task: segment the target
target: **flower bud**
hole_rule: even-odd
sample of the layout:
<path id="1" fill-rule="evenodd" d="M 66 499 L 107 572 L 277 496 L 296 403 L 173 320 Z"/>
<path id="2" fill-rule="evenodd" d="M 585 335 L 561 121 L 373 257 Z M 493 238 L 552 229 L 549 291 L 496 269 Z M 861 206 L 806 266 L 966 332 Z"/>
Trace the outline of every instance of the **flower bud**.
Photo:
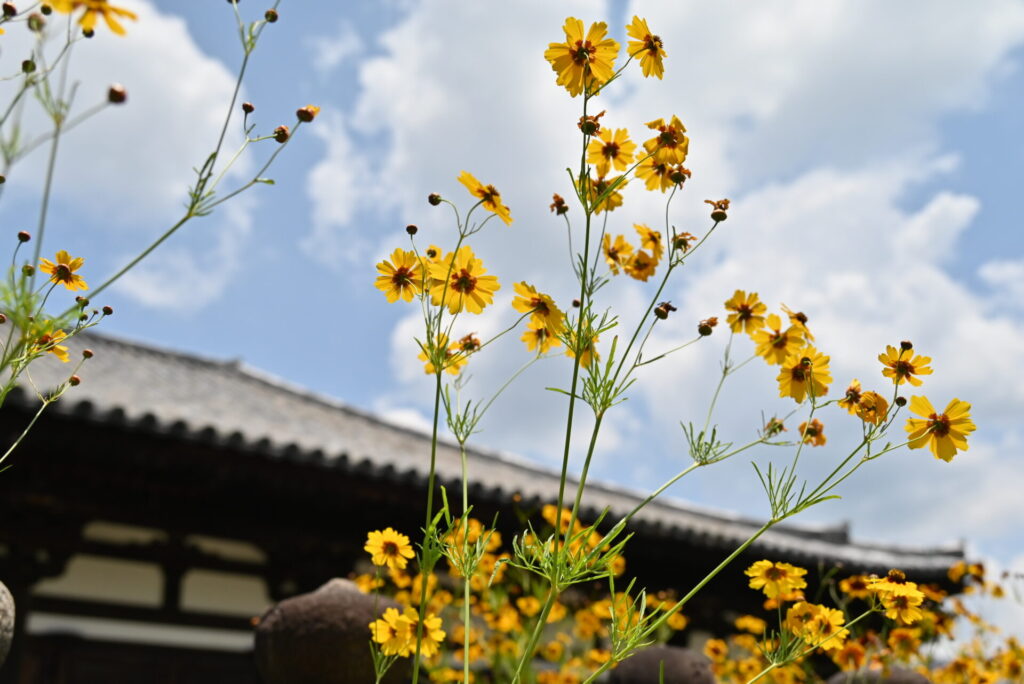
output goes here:
<path id="1" fill-rule="evenodd" d="M 26 276 L 30 276 L 34 275 L 35 271 L 35 267 L 30 264 L 25 264 L 22 268 L 22 273 Z"/>
<path id="2" fill-rule="evenodd" d="M 89 317 L 89 315 L 85 313 L 83 313 L 79 315 L 78 319 L 81 321 L 87 321 Z"/>
<path id="3" fill-rule="evenodd" d="M 23 73 L 27 74 L 32 73 L 36 70 L 36 65 L 34 61 L 30 59 L 22 60 L 21 68 Z"/>
<path id="4" fill-rule="evenodd" d="M 606 112 L 602 111 L 595 116 L 584 116 L 580 118 L 577 125 L 579 129 L 586 135 L 593 136 L 600 132 L 601 128 L 599 120 Z"/>
<path id="5" fill-rule="evenodd" d="M 0 313 L 0 324 L 2 324 L 6 323 L 7 319 L 6 315 Z"/>
<path id="6" fill-rule="evenodd" d="M 28 17 L 27 24 L 29 29 L 34 32 L 41 32 L 45 26 L 45 20 L 41 14 L 33 13 Z"/>
<path id="7" fill-rule="evenodd" d="M 112 84 L 108 90 L 108 102 L 115 104 L 123 104 L 127 98 L 127 92 L 124 86 L 120 84 Z"/>
<path id="8" fill-rule="evenodd" d="M 82 351 L 82 354 L 83 358 L 88 359 L 92 358 L 94 356 L 94 352 L 90 349 L 87 348 Z"/>
<path id="9" fill-rule="evenodd" d="M 714 328 L 718 323 L 717 317 L 710 317 L 710 318 L 700 321 L 697 329 L 700 336 L 708 336 L 712 334 Z"/>
<path id="10" fill-rule="evenodd" d="M 10 18 L 15 16 L 17 12 L 16 6 L 10 2 L 4 2 L 2 5 L 2 10 L 4 17 Z"/>
<path id="11" fill-rule="evenodd" d="M 81 378 L 77 375 L 71 375 L 69 379 L 69 385 L 74 386 L 78 386 L 81 382 Z"/>
<path id="12" fill-rule="evenodd" d="M 39 8 L 43 15 L 50 15 L 53 11 L 51 6 L 45 3 Z"/>
<path id="13" fill-rule="evenodd" d="M 569 208 L 566 203 L 563 197 L 556 193 L 553 196 L 553 201 L 549 206 L 550 210 L 558 215 L 562 215 L 568 212 Z"/>
<path id="14" fill-rule="evenodd" d="M 2 184 L 6 182 L 6 178 L 4 175 L 0 174 L 0 184 Z"/>
<path id="15" fill-rule="evenodd" d="M 82 31 L 82 35 L 86 38 L 90 39 L 94 37 L 95 33 L 94 29 L 83 29 Z"/>
<path id="16" fill-rule="evenodd" d="M 905 397 L 899 396 L 895 399 L 895 404 L 900 407 L 904 407 L 907 403 L 907 399 Z"/>
<path id="17" fill-rule="evenodd" d="M 17 235 L 19 242 L 27 242 L 31 240 L 31 234 L 26 231 L 19 231 Z"/>
<path id="18" fill-rule="evenodd" d="M 301 108 L 296 111 L 296 116 L 298 120 L 306 123 L 313 121 L 321 109 L 314 105 L 307 105 Z"/>
<path id="19" fill-rule="evenodd" d="M 279 16 L 277 11 L 273 9 L 268 9 L 265 13 L 264 18 L 269 23 L 274 23 L 278 21 Z"/>
<path id="20" fill-rule="evenodd" d="M 102 312 L 105 316 L 109 316 L 113 314 L 114 311 L 113 308 L 108 305 L 102 307 Z"/>
<path id="21" fill-rule="evenodd" d="M 673 168 L 669 176 L 673 183 L 677 185 L 681 185 L 692 176 L 692 172 L 681 165 Z"/>
<path id="22" fill-rule="evenodd" d="M 282 125 L 277 127 L 274 131 L 273 136 L 275 140 L 279 143 L 285 143 L 290 137 L 290 131 L 287 125 Z"/>
<path id="23" fill-rule="evenodd" d="M 433 206 L 437 206 L 441 203 L 442 199 L 440 195 L 436 193 L 432 193 L 428 195 L 428 203 Z"/>
<path id="24" fill-rule="evenodd" d="M 903 340 L 905 341 L 901 341 L 900 346 L 903 351 L 908 351 L 912 349 L 913 345 L 911 341 Z"/>
<path id="25" fill-rule="evenodd" d="M 666 301 L 658 304 L 654 311 L 654 315 L 659 319 L 663 320 L 668 319 L 669 313 L 678 310 L 671 303 Z"/>
<path id="26" fill-rule="evenodd" d="M 251 114 L 255 110 L 255 106 L 250 102 L 243 102 L 241 106 L 242 111 L 246 114 Z"/>
<path id="27" fill-rule="evenodd" d="M 572 301 L 572 305 L 574 308 L 578 308 L 581 306 L 581 302 L 578 298 L 574 298 Z"/>
<path id="28" fill-rule="evenodd" d="M 717 200 L 718 201 L 708 200 L 703 201 L 712 206 L 711 219 L 716 222 L 721 222 L 727 219 L 727 211 L 731 202 L 727 199 Z"/>
<path id="29" fill-rule="evenodd" d="M 418 227 L 415 225 L 411 224 L 406 226 L 406 231 L 410 236 L 414 236 L 418 231 Z"/>

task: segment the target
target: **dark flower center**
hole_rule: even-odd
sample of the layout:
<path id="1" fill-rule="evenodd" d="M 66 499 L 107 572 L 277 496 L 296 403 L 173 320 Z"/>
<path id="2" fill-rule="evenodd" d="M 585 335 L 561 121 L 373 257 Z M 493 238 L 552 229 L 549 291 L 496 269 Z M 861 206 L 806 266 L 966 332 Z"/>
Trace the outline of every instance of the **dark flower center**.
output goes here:
<path id="1" fill-rule="evenodd" d="M 613 141 L 605 144 L 602 151 L 604 156 L 610 159 L 614 159 L 618 155 L 620 148 L 618 143 Z"/>
<path id="2" fill-rule="evenodd" d="M 453 274 L 451 286 L 456 291 L 465 294 L 472 292 L 475 288 L 477 279 L 471 275 L 467 269 L 463 268 L 460 272 Z"/>
<path id="3" fill-rule="evenodd" d="M 399 556 L 399 547 L 395 542 L 391 541 L 385 541 L 382 545 L 382 553 L 386 556 Z"/>
<path id="4" fill-rule="evenodd" d="M 932 414 L 930 416 L 930 423 L 929 425 L 932 432 L 939 437 L 946 437 L 950 432 L 950 422 L 948 417 L 944 414 L 940 415 Z"/>
<path id="5" fill-rule="evenodd" d="M 412 276 L 412 272 L 410 268 L 403 266 L 396 269 L 396 270 L 391 279 L 393 284 L 399 287 L 404 287 L 412 284 L 413 281 Z"/>
<path id="6" fill-rule="evenodd" d="M 569 52 L 572 59 L 576 64 L 588 64 L 595 59 L 596 47 L 589 41 L 577 40 L 574 47 L 570 47 Z"/>

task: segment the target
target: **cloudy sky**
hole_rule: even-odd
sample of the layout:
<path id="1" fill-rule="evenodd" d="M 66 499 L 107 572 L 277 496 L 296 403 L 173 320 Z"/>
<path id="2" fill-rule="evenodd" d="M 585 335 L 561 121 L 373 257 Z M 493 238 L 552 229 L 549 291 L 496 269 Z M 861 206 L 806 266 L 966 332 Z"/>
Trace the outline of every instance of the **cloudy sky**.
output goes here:
<path id="1" fill-rule="evenodd" d="M 842 498 L 808 513 L 807 521 L 850 520 L 857 538 L 920 546 L 967 540 L 974 553 L 1024 567 L 1023 484 L 1024 244 L 1018 200 L 1024 169 L 1024 50 L 1024 2 L 1013 0 L 679 2 L 586 1 L 493 3 L 403 0 L 326 3 L 287 0 L 252 61 L 244 96 L 256 104 L 259 131 L 292 121 L 295 108 L 313 102 L 323 110 L 269 173 L 277 182 L 186 228 L 105 299 L 118 311 L 103 327 L 112 333 L 214 357 L 233 358 L 406 424 L 427 425 L 431 385 L 415 358 L 416 308 L 389 304 L 373 286 L 375 263 L 406 241 L 405 224 L 418 223 L 424 243 L 452 244 L 450 213 L 426 205 L 430 191 L 471 205 L 456 178 L 464 168 L 500 189 L 516 220 L 510 228 L 490 224 L 473 247 L 503 285 L 493 312 L 458 330 L 486 335 L 511 319 L 512 282 L 526 279 L 566 304 L 573 295 L 562 223 L 546 210 L 553 191 L 569 196 L 564 168 L 575 163 L 579 103 L 557 86 L 542 53 L 568 15 L 607 21 L 619 41 L 632 14 L 643 14 L 666 44 L 665 80 L 644 80 L 635 68 L 600 99 L 607 124 L 643 137 L 643 122 L 676 114 L 688 125 L 692 179 L 673 203 L 671 222 L 695 234 L 709 225 L 704 198 L 730 197 L 734 208 L 706 251 L 684 268 L 665 294 L 680 310 L 651 337 L 652 351 L 691 337 L 696 320 L 722 313 L 722 303 L 738 288 L 757 291 L 773 311 L 783 302 L 807 313 L 821 349 L 831 356 L 836 393 L 856 376 L 870 389 L 885 388 L 876 356 L 886 345 L 910 338 L 936 369 L 922 389 L 940 406 L 954 396 L 973 403 L 977 429 L 968 452 L 946 465 L 922 451 L 893 453 L 848 480 Z M 212 146 L 240 58 L 229 5 L 201 0 L 123 0 L 141 16 L 122 39 L 102 29 L 74 53 L 81 107 L 101 99 L 109 81 L 127 85 L 130 102 L 78 128 L 63 145 L 47 245 L 87 257 L 86 278 L 99 281 L 176 219 L 191 172 Z M 624 404 L 611 412 L 594 467 L 596 477 L 643 489 L 655 486 L 688 463 L 679 422 L 701 421 L 715 382 L 725 334 L 650 367 Z M 552 465 L 559 462 L 564 401 L 543 387 L 567 382 L 571 363 L 560 357 L 537 364 L 494 405 L 477 442 Z M 764 414 L 789 411 L 793 402 L 778 398 L 772 369 L 753 363 L 727 383 L 715 420 L 733 441 L 749 440 Z M 759 516 L 768 510 L 748 457 L 699 473 L 671 493 L 704 505 Z M 11 172 L 0 214 L 11 229 L 33 226 L 42 165 L 36 158 Z M 469 395 L 485 396 L 529 358 L 515 335 L 473 360 Z M 608 230 L 632 234 L 632 222 L 663 226 L 664 197 L 632 183 Z M 828 471 L 855 435 L 852 419 L 832 407 L 823 413 L 829 444 L 805 458 L 809 479 Z M 652 287 L 619 278 L 602 292 L 602 305 L 615 307 L 629 330 Z M 24 57 L 24 31 L 9 31 L 0 44 L 0 57 L 9 65 Z M 273 149 L 267 142 L 239 166 L 238 183 Z M 737 340 L 741 359 L 753 350 L 747 341 Z M 762 465 L 782 453 L 752 454 Z"/>

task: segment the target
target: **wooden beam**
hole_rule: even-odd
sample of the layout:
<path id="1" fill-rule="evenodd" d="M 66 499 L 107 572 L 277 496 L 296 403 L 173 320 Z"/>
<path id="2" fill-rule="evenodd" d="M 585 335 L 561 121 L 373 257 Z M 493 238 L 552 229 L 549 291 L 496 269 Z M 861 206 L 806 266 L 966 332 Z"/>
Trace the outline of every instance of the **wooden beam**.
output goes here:
<path id="1" fill-rule="evenodd" d="M 251 618 L 210 613 L 187 611 L 170 611 L 159 608 L 108 603 L 95 601 L 44 596 L 34 596 L 32 600 L 32 609 L 34 613 L 52 613 L 80 617 L 99 618 L 168 625 L 209 628 L 242 631 L 251 631 L 253 627 Z"/>

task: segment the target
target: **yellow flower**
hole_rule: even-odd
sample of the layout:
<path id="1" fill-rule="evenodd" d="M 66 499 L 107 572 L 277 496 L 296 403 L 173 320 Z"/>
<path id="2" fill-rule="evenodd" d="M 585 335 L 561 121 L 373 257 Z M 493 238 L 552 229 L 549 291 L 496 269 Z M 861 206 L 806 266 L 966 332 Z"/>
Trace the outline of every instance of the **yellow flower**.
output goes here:
<path id="1" fill-rule="evenodd" d="M 800 330 L 808 342 L 814 342 L 814 337 L 807 327 L 808 317 L 802 312 L 795 312 L 790 309 L 783 303 L 780 308 L 788 315 L 791 324 Z"/>
<path id="2" fill-rule="evenodd" d="M 434 281 L 430 292 L 434 305 L 445 304 L 453 315 L 465 309 L 472 313 L 480 313 L 485 306 L 493 302 L 494 292 L 501 288 L 496 277 L 487 275 L 481 260 L 475 258 L 472 249 L 467 245 L 461 246 L 456 254 L 443 262 L 430 264 L 430 274 Z"/>
<path id="3" fill-rule="evenodd" d="M 383 531 L 373 531 L 369 533 L 364 549 L 369 554 L 374 565 L 400 570 L 406 568 L 407 560 L 415 557 L 408 537 L 396 531 L 389 526 Z"/>
<path id="4" fill-rule="evenodd" d="M 834 662 L 843 672 L 850 672 L 858 670 L 864 665 L 866 658 L 866 652 L 864 646 L 856 641 L 849 641 L 839 650 L 831 654 Z"/>
<path id="5" fill-rule="evenodd" d="M 751 334 L 765 326 L 765 318 L 762 314 L 766 311 L 766 306 L 760 301 L 756 292 L 748 294 L 742 290 L 736 290 L 732 298 L 726 301 L 724 305 L 727 310 L 735 312 L 726 317 L 733 333 L 744 332 Z"/>
<path id="6" fill-rule="evenodd" d="M 705 642 L 704 649 L 704 653 L 713 663 L 724 663 L 728 655 L 728 646 L 725 641 L 718 639 L 710 639 Z"/>
<path id="7" fill-rule="evenodd" d="M 373 641 L 381 645 L 381 652 L 386 656 L 396 655 L 407 658 L 415 644 L 416 636 L 415 631 L 411 629 L 411 623 L 395 608 L 387 608 L 381 618 L 369 624 Z"/>
<path id="8" fill-rule="evenodd" d="M 566 39 L 564 43 L 550 43 L 544 54 L 545 59 L 549 61 L 557 75 L 557 84 L 565 87 L 573 98 L 594 85 L 600 85 L 611 79 L 614 73 L 614 62 L 618 53 L 619 45 L 616 41 L 606 37 L 608 24 L 601 22 L 593 23 L 584 37 L 582 21 L 573 17 L 568 17 L 563 27 Z"/>
<path id="9" fill-rule="evenodd" d="M 919 607 L 924 599 L 924 594 L 917 587 L 916 583 L 907 580 L 904 573 L 899 570 L 894 569 L 889 571 L 885 578 L 875 578 L 871 581 L 870 588 L 877 594 L 885 609 L 885 616 L 905 624 L 911 624 L 921 619 L 923 615 Z"/>
<path id="10" fill-rule="evenodd" d="M 688 618 L 680 612 L 675 612 L 667 618 L 666 623 L 672 630 L 679 631 L 685 629 L 688 624 Z"/>
<path id="11" fill-rule="evenodd" d="M 750 615 L 742 615 L 735 620 L 734 625 L 737 630 L 745 631 L 754 634 L 763 634 L 767 628 L 767 624 L 763 619 Z"/>
<path id="12" fill-rule="evenodd" d="M 94 31 L 98 16 L 102 16 L 110 30 L 118 35 L 125 35 L 125 29 L 117 20 L 118 16 L 132 20 L 137 20 L 137 15 L 129 10 L 110 5 L 106 0 L 49 0 L 48 4 L 55 10 L 62 13 L 70 13 L 81 8 L 86 8 L 79 21 L 82 30 L 87 33 Z"/>
<path id="13" fill-rule="evenodd" d="M 769 599 L 807 586 L 803 577 L 807 570 L 785 563 L 774 563 L 768 560 L 762 560 L 756 562 L 745 570 L 745 574 L 750 577 L 749 586 L 754 589 L 761 589 Z"/>
<path id="14" fill-rule="evenodd" d="M 661 233 L 650 228 L 644 224 L 634 224 L 634 228 L 638 234 L 640 238 L 641 247 L 648 250 L 656 263 L 659 262 L 664 252 L 664 248 Z"/>
<path id="15" fill-rule="evenodd" d="M 535 288 L 523 282 L 513 284 L 516 295 L 512 303 L 513 308 L 523 313 L 532 313 L 531 322 L 540 324 L 546 327 L 553 336 L 561 335 L 564 329 L 564 314 L 557 306 L 549 295 L 537 292 Z"/>
<path id="16" fill-rule="evenodd" d="M 808 346 L 798 351 L 787 358 L 777 378 L 780 384 L 780 397 L 792 397 L 798 403 L 802 403 L 809 393 L 815 398 L 820 398 L 826 396 L 828 389 L 828 385 L 832 380 L 829 368 L 830 358 L 820 353 L 813 347 Z"/>
<path id="17" fill-rule="evenodd" d="M 852 415 L 856 415 L 860 402 L 863 393 L 861 384 L 858 379 L 853 379 L 846 391 L 843 399 L 838 400 L 837 404 L 848 411 Z"/>
<path id="18" fill-rule="evenodd" d="M 792 325 L 784 331 L 781 330 L 781 318 L 774 313 L 766 317 L 766 328 L 753 333 L 752 338 L 756 345 L 756 353 L 763 358 L 771 365 L 782 364 L 787 357 L 802 346 L 802 340 L 797 330 Z"/>
<path id="19" fill-rule="evenodd" d="M 824 434 L 824 426 L 817 418 L 813 418 L 809 424 L 806 422 L 800 424 L 798 430 L 802 437 L 803 443 L 813 446 L 824 446 L 827 440 Z"/>
<path id="20" fill-rule="evenodd" d="M 661 118 L 651 121 L 646 124 L 649 128 L 658 132 L 657 136 L 646 141 L 644 146 L 648 153 L 652 153 L 657 161 L 666 164 L 682 164 L 686 159 L 688 152 L 689 138 L 685 135 L 686 129 L 677 116 L 672 116 L 668 124 Z"/>
<path id="21" fill-rule="evenodd" d="M 645 19 L 634 16 L 631 24 L 626 27 L 628 36 L 635 39 L 628 42 L 627 51 L 630 56 L 639 56 L 643 74 L 646 78 L 653 75 L 660 79 L 663 77 L 664 69 L 662 61 L 666 55 L 662 40 L 659 36 L 652 34 Z"/>
<path id="22" fill-rule="evenodd" d="M 532 595 L 527 597 L 521 597 L 516 599 L 516 605 L 519 611 L 528 618 L 538 614 L 542 606 L 540 600 Z"/>
<path id="23" fill-rule="evenodd" d="M 41 259 L 39 268 L 43 272 L 50 275 L 50 281 L 56 284 L 61 283 L 70 291 L 89 289 L 83 278 L 75 273 L 84 263 L 84 258 L 78 257 L 72 257 L 66 250 L 61 250 L 56 253 L 55 258 L 56 263 L 52 262 L 45 258 Z"/>
<path id="24" fill-rule="evenodd" d="M 869 578 L 864 575 L 853 575 L 840 581 L 839 586 L 841 591 L 852 598 L 864 599 L 871 595 L 871 591 L 869 585 Z"/>
<path id="25" fill-rule="evenodd" d="M 377 270 L 381 275 L 376 278 L 375 286 L 385 294 L 388 302 L 393 303 L 400 298 L 408 302 L 422 292 L 423 282 L 423 272 L 421 261 L 413 251 L 408 251 L 398 248 L 392 253 L 390 262 L 386 260 L 377 264 Z"/>
<path id="26" fill-rule="evenodd" d="M 613 274 L 617 275 L 619 272 L 619 266 L 625 264 L 628 260 L 633 251 L 633 246 L 626 241 L 624 236 L 618 235 L 613 242 L 610 234 L 605 234 L 604 238 L 603 247 L 606 262 Z"/>
<path id="27" fill-rule="evenodd" d="M 628 184 L 625 178 L 615 186 L 615 190 L 610 193 L 599 202 L 597 201 L 608 189 L 613 183 L 624 177 L 618 176 L 613 178 L 600 177 L 596 179 L 586 178 L 579 182 L 580 191 L 585 194 L 588 203 L 591 207 L 594 214 L 599 214 L 605 211 L 612 211 L 623 204 L 623 197 L 620 191 Z"/>
<path id="28" fill-rule="evenodd" d="M 637 167 L 635 173 L 638 178 L 644 180 L 646 189 L 650 191 L 659 190 L 663 193 L 675 185 L 672 179 L 673 168 L 671 164 L 659 161 L 655 156 L 647 156 Z M 649 142 L 644 145 L 649 155 L 653 154 L 656 147 Z"/>
<path id="29" fill-rule="evenodd" d="M 930 375 L 933 371 L 928 365 L 931 361 L 931 357 L 915 356 L 909 343 L 901 343 L 900 350 L 888 344 L 885 353 L 878 356 L 879 361 L 887 367 L 882 370 L 883 376 L 893 378 L 895 385 L 901 385 L 907 382 L 914 386 L 920 386 L 923 382 L 914 375 Z"/>
<path id="30" fill-rule="evenodd" d="M 909 405 L 910 412 L 924 419 L 909 418 L 906 425 L 910 449 L 917 449 L 928 445 L 936 458 L 949 462 L 958 451 L 968 451 L 967 436 L 977 428 L 971 420 L 969 413 L 971 405 L 956 398 L 952 399 L 940 415 L 926 397 L 920 396 L 912 396 Z"/>
<path id="31" fill-rule="evenodd" d="M 52 322 L 44 328 L 48 331 L 39 336 L 36 343 L 32 347 L 32 353 L 50 353 L 57 357 L 60 361 L 65 363 L 69 362 L 70 358 L 67 346 L 61 345 L 60 342 L 64 341 L 67 337 L 66 333 L 61 330 L 51 330 Z"/>
<path id="32" fill-rule="evenodd" d="M 634 279 L 646 282 L 655 272 L 658 262 L 652 255 L 643 250 L 639 250 L 633 254 L 623 266 L 625 273 Z"/>
<path id="33" fill-rule="evenodd" d="M 856 414 L 863 422 L 879 425 L 885 420 L 888 410 L 888 401 L 878 393 L 869 391 L 862 394 L 856 409 Z"/>
<path id="34" fill-rule="evenodd" d="M 596 348 L 596 344 L 599 340 L 599 336 L 593 333 L 591 338 L 582 345 L 578 345 L 575 340 L 576 334 L 576 328 L 571 326 L 567 328 L 566 333 L 568 341 L 565 355 L 572 358 L 576 358 L 576 346 L 582 346 L 580 353 L 580 363 L 581 367 L 586 368 L 595 360 L 600 360 L 600 356 Z M 583 334 L 587 334 L 585 330 Z"/>
<path id="35" fill-rule="evenodd" d="M 483 207 L 496 214 L 506 225 L 510 225 L 513 220 L 510 214 L 510 209 L 502 203 L 499 191 L 492 185 L 483 185 L 469 172 L 463 171 L 457 180 L 465 186 L 471 194 L 481 200 Z"/>
<path id="36" fill-rule="evenodd" d="M 467 362 L 467 355 L 463 354 L 459 354 L 459 348 L 457 342 L 449 345 L 447 335 L 443 333 L 439 333 L 436 338 L 435 350 L 444 350 L 445 357 L 442 365 L 444 370 L 453 375 L 458 375 L 462 367 Z M 424 362 L 424 373 L 428 375 L 436 373 L 436 368 L 434 361 L 428 353 L 428 349 L 421 347 L 421 353 L 418 355 L 418 359 Z"/>
<path id="37" fill-rule="evenodd" d="M 527 329 L 521 337 L 521 339 L 526 345 L 528 351 L 532 351 L 537 350 L 538 354 L 545 354 L 553 347 L 562 345 L 560 339 L 552 334 L 546 325 L 532 321 L 527 323 Z"/>
<path id="38" fill-rule="evenodd" d="M 601 129 L 598 134 L 598 138 L 591 141 L 587 149 L 587 162 L 595 165 L 599 176 L 606 176 L 613 167 L 618 171 L 624 171 L 633 160 L 637 145 L 629 140 L 627 129 L 618 129 L 613 132 L 609 129 Z"/>

